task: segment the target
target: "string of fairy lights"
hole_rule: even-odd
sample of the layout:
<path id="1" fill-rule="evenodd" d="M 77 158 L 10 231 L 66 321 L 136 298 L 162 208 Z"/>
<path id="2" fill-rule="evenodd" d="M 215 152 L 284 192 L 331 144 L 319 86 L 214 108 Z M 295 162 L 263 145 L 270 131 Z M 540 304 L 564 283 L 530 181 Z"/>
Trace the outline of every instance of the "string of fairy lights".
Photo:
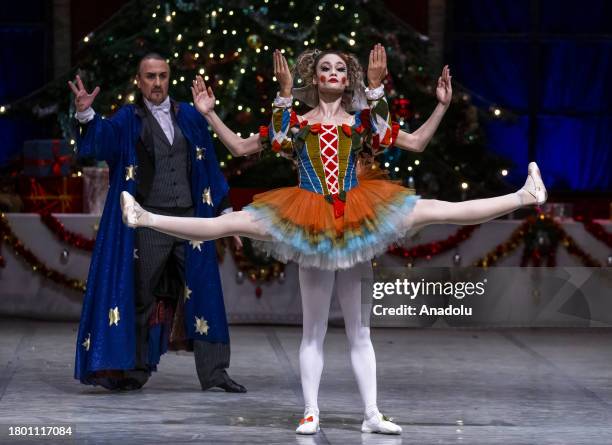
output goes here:
<path id="1" fill-rule="evenodd" d="M 230 114 L 244 116 L 243 123 L 237 134 L 244 137 L 255 134 L 257 130 L 253 124 L 262 123 L 271 111 L 271 98 L 262 93 L 259 106 L 247 103 L 240 94 L 245 88 L 266 89 L 269 79 L 276 80 L 271 74 L 261 73 L 257 63 L 263 57 L 270 61 L 273 49 L 279 48 L 291 65 L 299 53 L 308 48 L 323 46 L 319 36 L 319 29 L 325 20 L 341 20 L 344 26 L 338 26 L 334 36 L 325 36 L 325 47 L 342 46 L 357 53 L 365 51 L 359 39 L 359 31 L 364 24 L 359 9 L 360 2 L 344 2 L 322 1 L 310 4 L 310 14 L 303 13 L 303 5 L 293 1 L 283 2 L 263 0 L 240 7 L 230 7 L 220 2 L 174 0 L 152 4 L 146 13 L 149 18 L 146 28 L 139 31 L 142 36 L 170 43 L 168 62 L 173 70 L 172 88 L 188 88 L 194 76 L 199 73 L 214 90 L 221 119 Z M 124 104 L 134 103 L 137 96 L 136 80 L 115 86 L 115 91 L 107 109 L 98 110 L 104 115 L 112 113 Z M 120 44 L 122 36 L 109 34 L 102 28 L 83 37 L 82 44 L 85 48 L 105 44 Z M 383 164 L 392 174 L 401 174 L 398 162 L 403 155 L 390 153 L 384 157 Z M 280 7 L 287 8 L 287 14 L 302 5 L 302 14 L 295 14 L 292 20 L 276 20 L 271 12 Z M 422 163 L 417 153 L 415 159 L 404 167 L 408 173 L 408 186 L 414 186 L 412 176 Z M 492 118 L 501 119 L 512 113 L 490 103 L 488 113 Z M 487 100 L 463 88 L 458 99 L 468 103 L 473 95 L 485 104 Z M 458 178 L 460 190 L 469 190 L 469 182 L 461 178 L 461 167 L 450 168 Z M 425 69 L 422 65 L 411 64 L 406 72 L 413 76 L 422 76 Z M 400 128 L 410 131 L 410 120 L 399 117 Z M 228 153 L 226 159 L 220 159 L 220 166 L 224 169 L 233 156 Z M 0 105 L 0 114 L 5 114 L 11 109 L 11 105 Z M 403 99 L 404 95 L 392 88 L 391 97 Z M 253 25 L 243 27 L 236 26 L 245 22 L 244 17 Z M 502 177 L 508 175 L 508 169 L 504 168 L 499 173 Z M 69 131 L 66 117 L 62 127 Z M 74 137 L 69 137 L 70 144 L 74 146 Z M 420 118 L 418 111 L 413 117 Z M 298 100 L 294 105 L 301 106 Z M 429 86 L 430 94 L 434 90 Z"/>

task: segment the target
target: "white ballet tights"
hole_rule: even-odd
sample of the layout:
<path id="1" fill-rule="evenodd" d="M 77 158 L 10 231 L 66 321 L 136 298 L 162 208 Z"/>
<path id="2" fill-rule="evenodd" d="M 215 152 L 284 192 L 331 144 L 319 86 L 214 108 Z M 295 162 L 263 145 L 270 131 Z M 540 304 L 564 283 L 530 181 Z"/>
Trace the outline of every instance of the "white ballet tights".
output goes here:
<path id="1" fill-rule="evenodd" d="M 245 211 L 232 212 L 211 218 L 191 217 L 180 217 L 161 215 L 141 210 L 143 214 L 139 219 L 139 226 L 149 227 L 156 230 L 182 239 L 206 241 L 236 235 L 243 236 L 259 240 L 268 241 L 273 240 L 266 228 L 253 219 L 252 213 Z"/>
<path id="2" fill-rule="evenodd" d="M 516 192 L 496 197 L 459 202 L 449 202 L 432 199 L 419 199 L 412 210 L 403 221 L 405 225 L 414 229 L 418 229 L 431 224 L 441 224 L 446 223 L 463 225 L 478 224 L 511 212 L 533 201 L 533 197 L 523 190 Z M 269 232 L 259 221 L 255 221 L 252 214 L 247 211 L 237 211 L 214 218 L 182 217 L 167 216 L 144 212 L 138 225 L 152 228 L 158 231 L 184 239 L 205 241 L 235 235 L 239 235 L 266 241 L 273 240 Z"/>
<path id="3" fill-rule="evenodd" d="M 516 192 L 496 197 L 456 202 L 451 202 L 432 199 L 419 199 L 412 211 L 404 221 L 409 225 L 414 229 L 418 229 L 431 224 L 446 224 L 469 225 L 482 223 L 509 213 L 527 204 L 531 204 L 534 199 L 522 189 Z"/>
<path id="4" fill-rule="evenodd" d="M 343 314 L 350 351 L 351 363 L 365 408 L 366 418 L 378 414 L 377 404 L 376 365 L 374 350 L 370 338 L 370 329 L 362 325 L 361 310 L 361 278 L 372 274 L 371 263 L 365 262 L 345 270 L 331 271 L 300 267 L 299 274 L 303 313 L 303 335 L 299 353 L 301 380 L 305 405 L 305 414 L 319 414 L 317 399 L 320 381 L 323 368 L 323 344 L 326 331 L 333 287 L 336 280 L 337 293 Z"/>

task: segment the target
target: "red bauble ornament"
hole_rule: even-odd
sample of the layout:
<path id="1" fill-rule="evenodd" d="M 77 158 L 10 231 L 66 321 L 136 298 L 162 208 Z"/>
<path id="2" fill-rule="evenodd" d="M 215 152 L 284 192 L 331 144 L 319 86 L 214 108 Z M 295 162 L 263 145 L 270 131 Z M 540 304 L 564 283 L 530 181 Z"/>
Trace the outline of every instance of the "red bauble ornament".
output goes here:
<path id="1" fill-rule="evenodd" d="M 414 114 L 414 108 L 410 100 L 406 98 L 396 98 L 392 100 L 391 107 L 392 119 L 397 121 L 398 119 L 408 120 L 412 118 Z"/>

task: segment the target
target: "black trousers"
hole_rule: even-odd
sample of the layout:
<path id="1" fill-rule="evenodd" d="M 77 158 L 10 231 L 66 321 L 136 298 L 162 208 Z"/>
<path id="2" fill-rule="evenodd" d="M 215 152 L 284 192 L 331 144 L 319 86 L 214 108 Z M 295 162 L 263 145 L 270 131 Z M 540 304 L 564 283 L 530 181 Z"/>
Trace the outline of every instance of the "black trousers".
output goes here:
<path id="1" fill-rule="evenodd" d="M 136 368 L 128 374 L 144 384 L 150 375 L 147 365 L 148 361 L 148 321 L 156 305 L 157 297 L 175 298 L 179 304 L 184 294 L 185 272 L 185 240 L 147 228 L 137 228 L 135 235 L 135 309 L 136 335 Z M 230 344 L 212 343 L 202 340 L 194 340 L 194 355 L 198 377 L 204 389 L 222 382 L 230 360 Z M 190 217 L 194 215 L 193 208 L 185 209 L 170 209 L 146 208 L 156 213 L 173 216 Z"/>

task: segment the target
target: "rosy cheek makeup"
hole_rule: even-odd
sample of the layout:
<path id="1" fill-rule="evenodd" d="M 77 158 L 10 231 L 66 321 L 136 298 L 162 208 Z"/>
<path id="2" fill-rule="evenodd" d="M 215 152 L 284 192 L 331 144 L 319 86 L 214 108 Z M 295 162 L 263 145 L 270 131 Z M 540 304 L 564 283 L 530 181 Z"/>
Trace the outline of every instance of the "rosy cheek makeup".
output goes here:
<path id="1" fill-rule="evenodd" d="M 322 75 L 320 77 L 320 81 L 321 83 L 325 83 L 327 80 L 326 76 Z"/>

